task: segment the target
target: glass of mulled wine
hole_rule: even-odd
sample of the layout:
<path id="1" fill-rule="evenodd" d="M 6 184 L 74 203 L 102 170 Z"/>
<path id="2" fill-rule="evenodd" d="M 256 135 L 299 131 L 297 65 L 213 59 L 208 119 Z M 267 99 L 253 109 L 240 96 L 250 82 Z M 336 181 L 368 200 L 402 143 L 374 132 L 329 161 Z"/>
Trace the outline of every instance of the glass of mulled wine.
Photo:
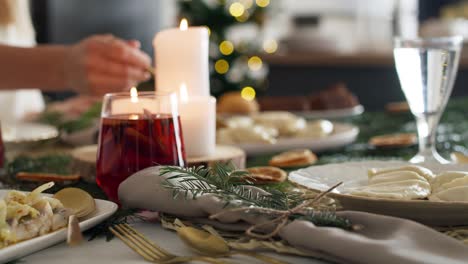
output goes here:
<path id="1" fill-rule="evenodd" d="M 96 179 L 97 183 L 106 194 L 110 200 L 118 202 L 118 186 L 132 174 L 148 167 L 159 165 L 168 165 L 185 166 L 185 154 L 180 119 L 178 113 L 177 98 L 174 93 L 164 94 L 149 92 L 137 93 L 133 87 L 130 93 L 123 93 L 105 94 L 103 102 L 98 146 Z"/>

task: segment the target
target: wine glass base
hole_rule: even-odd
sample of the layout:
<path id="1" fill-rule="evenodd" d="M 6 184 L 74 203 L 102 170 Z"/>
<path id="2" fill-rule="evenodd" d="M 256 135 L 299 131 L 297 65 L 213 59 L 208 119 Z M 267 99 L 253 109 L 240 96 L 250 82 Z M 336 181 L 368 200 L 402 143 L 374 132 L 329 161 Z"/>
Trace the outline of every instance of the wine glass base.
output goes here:
<path id="1" fill-rule="evenodd" d="M 419 153 L 408 161 L 411 163 L 429 163 L 448 164 L 452 162 L 448 160 L 447 160 L 441 156 L 436 152 L 432 152 L 432 153 L 428 155 Z"/>

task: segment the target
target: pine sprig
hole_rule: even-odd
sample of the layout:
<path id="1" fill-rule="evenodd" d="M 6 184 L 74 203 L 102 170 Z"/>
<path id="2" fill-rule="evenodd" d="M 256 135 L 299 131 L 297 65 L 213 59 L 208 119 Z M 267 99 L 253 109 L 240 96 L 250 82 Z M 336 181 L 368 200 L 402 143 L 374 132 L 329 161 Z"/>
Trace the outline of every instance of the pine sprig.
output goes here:
<path id="1" fill-rule="evenodd" d="M 63 113 L 55 111 L 46 111 L 40 116 L 38 121 L 42 123 L 48 124 L 57 127 L 61 131 L 71 133 L 86 129 L 92 127 L 99 118 L 100 116 L 102 105 L 101 103 L 94 103 L 87 111 L 83 113 L 76 119 L 71 120 L 67 120 L 66 116 Z"/>
<path id="2" fill-rule="evenodd" d="M 296 214 L 291 216 L 292 219 L 302 220 L 311 222 L 317 226 L 337 227 L 342 229 L 349 230 L 354 230 L 355 226 L 351 223 L 349 219 L 336 215 L 335 212 L 327 211 L 313 211 L 306 215 Z"/>
<path id="3" fill-rule="evenodd" d="M 289 221 L 297 219 L 308 221 L 320 226 L 328 226 L 337 227 L 349 230 L 353 230 L 354 227 L 349 220 L 338 216 L 332 211 L 321 211 L 313 208 L 324 196 L 343 183 L 338 183 L 327 190 L 319 194 L 312 198 L 308 198 L 295 192 L 289 192 L 280 188 L 276 188 L 272 185 L 263 187 L 252 188 L 253 182 L 243 180 L 249 177 L 249 173 L 245 171 L 236 170 L 232 164 L 218 163 L 210 167 L 201 167 L 184 168 L 172 166 L 165 166 L 160 168 L 160 176 L 168 176 L 162 185 L 164 187 L 172 190 L 174 199 L 184 194 L 184 199 L 197 199 L 198 196 L 205 194 L 213 194 L 225 201 L 227 205 L 232 205 L 236 208 L 230 208 L 209 216 L 209 219 L 216 219 L 221 215 L 238 211 L 249 211 L 252 213 L 270 213 L 271 219 L 264 222 L 253 225 L 245 231 L 248 236 L 260 239 L 269 239 L 277 235 L 280 229 Z M 273 231 L 263 234 L 254 231 L 266 225 L 276 225 Z"/>
<path id="4" fill-rule="evenodd" d="M 161 175 L 170 175 L 163 184 L 164 187 L 172 190 L 174 199 L 183 194 L 185 199 L 190 198 L 196 199 L 199 196 L 205 194 L 213 194 L 223 199 L 227 206 L 232 200 L 237 200 L 248 206 L 250 205 L 254 206 L 284 210 L 288 210 L 291 203 L 290 198 L 286 193 L 276 189 L 261 189 L 253 188 L 252 182 L 248 181 L 249 173 L 245 171 L 236 170 L 232 164 L 221 163 L 217 163 L 210 168 L 202 167 L 185 168 L 170 166 L 161 167 Z"/>

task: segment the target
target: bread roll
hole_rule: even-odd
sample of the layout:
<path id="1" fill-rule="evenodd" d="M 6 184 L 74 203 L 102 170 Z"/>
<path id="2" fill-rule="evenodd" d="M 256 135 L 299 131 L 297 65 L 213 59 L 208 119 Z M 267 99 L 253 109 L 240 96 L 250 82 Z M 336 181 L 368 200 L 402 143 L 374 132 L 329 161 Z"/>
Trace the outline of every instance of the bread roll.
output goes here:
<path id="1" fill-rule="evenodd" d="M 256 100 L 252 100 L 250 101 L 242 98 L 240 92 L 228 92 L 221 96 L 218 101 L 217 110 L 218 113 L 235 114 L 248 114 L 257 113 L 259 110 L 259 106 Z"/>

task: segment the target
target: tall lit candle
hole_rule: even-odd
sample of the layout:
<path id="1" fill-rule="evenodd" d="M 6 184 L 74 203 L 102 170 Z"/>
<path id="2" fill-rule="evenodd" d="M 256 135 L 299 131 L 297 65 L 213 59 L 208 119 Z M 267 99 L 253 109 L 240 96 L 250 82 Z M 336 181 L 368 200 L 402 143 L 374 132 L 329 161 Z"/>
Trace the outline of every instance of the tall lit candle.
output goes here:
<path id="1" fill-rule="evenodd" d="M 209 84 L 208 51 L 209 40 L 207 27 L 188 27 L 187 20 L 183 19 L 180 24 L 179 28 L 165 30 L 158 33 L 153 42 L 155 50 L 155 63 L 157 72 L 156 79 L 156 89 L 160 91 L 166 91 L 177 92 L 181 84 L 185 83 L 188 88 L 188 96 L 210 96 Z"/>
<path id="2" fill-rule="evenodd" d="M 213 154 L 215 150 L 216 110 L 216 99 L 210 96 L 209 81 L 208 56 L 208 30 L 204 27 L 188 27 L 187 21 L 183 19 L 178 29 L 168 29 L 157 34 L 154 40 L 155 52 L 156 76 L 156 91 L 164 91 L 175 92 L 179 95 L 180 105 L 179 111 L 181 120 L 186 153 L 188 157 L 200 157 L 209 156 Z"/>

